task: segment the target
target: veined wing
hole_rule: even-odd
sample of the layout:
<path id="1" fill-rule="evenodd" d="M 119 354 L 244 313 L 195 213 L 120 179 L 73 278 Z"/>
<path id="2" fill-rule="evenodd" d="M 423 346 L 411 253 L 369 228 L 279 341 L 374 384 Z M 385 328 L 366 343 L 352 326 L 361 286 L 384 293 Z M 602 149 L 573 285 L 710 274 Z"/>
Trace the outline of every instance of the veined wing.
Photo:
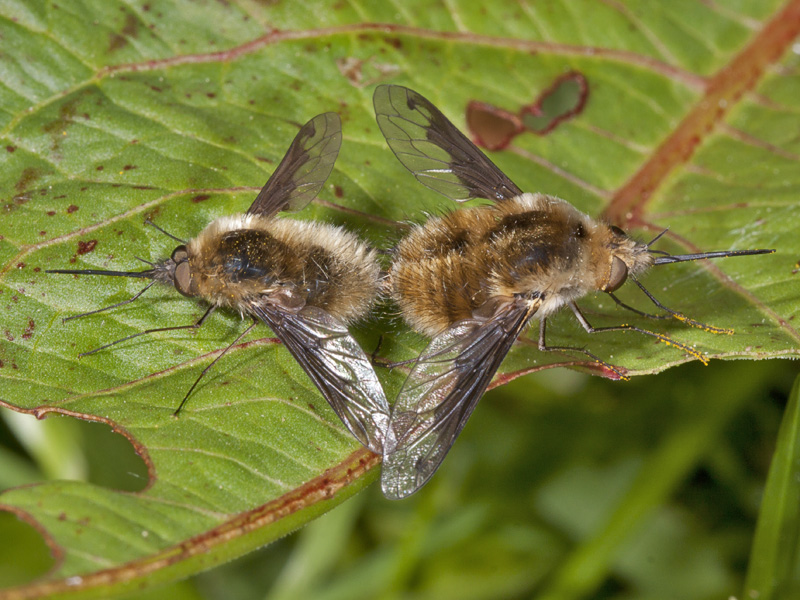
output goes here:
<path id="1" fill-rule="evenodd" d="M 514 342 L 539 307 L 541 301 L 516 299 L 499 304 L 491 316 L 459 321 L 433 339 L 418 359 L 406 380 L 393 407 L 385 444 L 382 472 L 382 490 L 387 498 L 399 499 L 412 494 L 426 483 L 438 468 L 464 426 Z"/>
<path id="2" fill-rule="evenodd" d="M 351 433 L 364 445 L 380 455 L 383 451 L 384 438 L 389 419 L 389 406 L 382 387 L 369 359 L 344 324 L 322 309 L 308 305 L 296 313 L 284 311 L 265 301 L 250 304 L 253 314 L 264 321 L 274 332 L 308 375 Z"/>
<path id="3" fill-rule="evenodd" d="M 519 196 L 523 192 L 429 101 L 418 93 L 410 89 L 394 85 L 381 85 L 376 88 L 373 99 L 377 122 L 390 147 L 398 159 L 424 185 L 456 201 L 463 201 L 475 198 L 484 198 L 499 201 Z"/>
<path id="4" fill-rule="evenodd" d="M 280 164 L 268 180 L 247 212 L 267 216 L 271 216 L 280 211 L 294 211 L 302 209 L 318 194 L 331 172 L 339 151 L 342 139 L 340 117 L 335 113 L 330 112 L 316 116 L 304 125 L 297 134 Z"/>

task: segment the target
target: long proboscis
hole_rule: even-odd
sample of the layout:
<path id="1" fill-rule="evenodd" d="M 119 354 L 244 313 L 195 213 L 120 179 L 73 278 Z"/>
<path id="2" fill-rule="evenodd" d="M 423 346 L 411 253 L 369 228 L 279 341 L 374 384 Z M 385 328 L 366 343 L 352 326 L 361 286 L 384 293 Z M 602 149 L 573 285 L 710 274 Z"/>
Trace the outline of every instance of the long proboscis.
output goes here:
<path id="1" fill-rule="evenodd" d="M 133 271 L 129 272 L 123 271 L 99 270 L 79 270 L 57 269 L 55 270 L 47 270 L 46 273 L 94 275 L 113 276 L 150 279 L 154 279 L 155 269 L 149 269 L 141 271 Z M 157 282 L 153 280 L 131 298 L 118 303 L 94 310 L 64 318 L 61 322 L 64 322 L 107 311 L 130 303 L 135 301 L 151 287 Z M 106 347 L 103 347 L 84 354 L 89 354 Z"/>
<path id="2" fill-rule="evenodd" d="M 125 272 L 123 271 L 99 270 L 78 270 L 56 269 L 54 270 L 46 270 L 45 273 L 70 274 L 79 274 L 94 275 L 115 276 L 137 278 L 148 278 L 152 279 L 155 271 L 151 269 L 140 271 Z"/>
<path id="3" fill-rule="evenodd" d="M 775 253 L 775 249 L 757 249 L 753 250 L 721 251 L 679 255 L 664 255 L 655 257 L 654 261 L 655 265 L 706 259 Z M 730 335 L 735 332 L 731 329 L 714 327 L 690 318 L 677 311 L 670 309 L 657 300 L 635 277 L 631 277 L 632 281 L 641 289 L 654 304 L 675 318 L 691 326 L 713 333 Z M 615 301 L 619 302 L 615 297 Z"/>
<path id="4" fill-rule="evenodd" d="M 692 254 L 676 255 L 668 255 L 655 257 L 654 261 L 654 265 L 669 264 L 679 262 L 692 261 L 696 260 L 718 258 L 740 256 L 766 254 L 774 253 L 775 249 L 757 249 L 754 250 L 718 251 Z"/>

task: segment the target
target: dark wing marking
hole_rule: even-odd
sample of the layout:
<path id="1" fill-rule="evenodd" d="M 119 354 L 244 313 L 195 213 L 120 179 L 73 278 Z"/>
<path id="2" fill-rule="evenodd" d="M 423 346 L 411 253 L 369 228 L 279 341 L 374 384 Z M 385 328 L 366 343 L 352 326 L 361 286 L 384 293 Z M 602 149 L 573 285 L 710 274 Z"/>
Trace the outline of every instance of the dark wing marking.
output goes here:
<path id="1" fill-rule="evenodd" d="M 251 303 L 252 313 L 267 324 L 305 371 L 352 434 L 364 445 L 377 454 L 382 454 L 385 433 L 389 419 L 389 406 L 382 387 L 369 359 L 344 325 L 324 310 L 311 306 L 306 306 L 296 313 L 286 312 L 265 301 Z"/>
<path id="2" fill-rule="evenodd" d="M 340 117 L 335 113 L 324 113 L 313 118 L 300 129 L 280 164 L 266 183 L 247 212 L 267 216 L 271 216 L 280 211 L 294 211 L 302 209 L 318 194 L 331 172 L 339 151 L 342 139 Z"/>
<path id="3" fill-rule="evenodd" d="M 463 201 L 474 198 L 483 198 L 500 201 L 518 196 L 523 192 L 429 101 L 413 90 L 396 85 L 381 85 L 376 88 L 373 99 L 377 122 L 390 147 L 398 159 L 424 185 L 456 201 Z"/>
<path id="4" fill-rule="evenodd" d="M 433 339 L 418 359 L 403 385 L 393 408 L 384 448 L 382 475 L 382 489 L 386 498 L 399 499 L 412 494 L 425 484 L 438 468 L 464 426 L 500 365 L 516 339 L 540 305 L 539 300 L 527 301 L 519 299 L 500 304 L 489 318 L 472 318 L 459 321 Z"/>

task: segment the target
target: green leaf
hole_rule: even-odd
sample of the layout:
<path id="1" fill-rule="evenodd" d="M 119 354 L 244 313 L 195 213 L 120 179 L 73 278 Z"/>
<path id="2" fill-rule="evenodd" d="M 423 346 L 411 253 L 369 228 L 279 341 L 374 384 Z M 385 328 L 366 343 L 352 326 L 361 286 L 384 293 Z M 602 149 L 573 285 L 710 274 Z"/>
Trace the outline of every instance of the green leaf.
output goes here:
<path id="1" fill-rule="evenodd" d="M 423 188 L 397 163 L 378 131 L 370 105 L 374 84 L 389 82 L 414 87 L 464 128 L 466 104 L 477 99 L 516 114 L 568 71 L 581 73 L 589 84 L 585 108 L 544 136 L 522 135 L 492 159 L 523 189 L 561 196 L 592 215 L 604 215 L 645 240 L 670 227 L 659 246 L 670 251 L 776 248 L 776 254 L 656 268 L 642 280 L 662 303 L 702 322 L 736 331 L 720 336 L 675 321 L 655 323 L 623 311 L 601 296 L 580 302 L 594 326 L 630 322 L 656 329 L 714 359 L 797 356 L 800 337 L 793 323 L 800 297 L 798 223 L 798 57 L 792 50 L 800 19 L 797 2 L 749 0 L 728 7 L 702 2 L 635 4 L 572 2 L 402 3 L 153 1 L 7 0 L 0 4 L 0 193 L 0 305 L 5 308 L 0 339 L 1 405 L 40 417 L 56 413 L 107 424 L 127 438 L 145 462 L 149 480 L 139 491 L 121 491 L 80 481 L 52 481 L 3 491 L 0 505 L 38 527 L 55 555 L 55 566 L 43 577 L 15 591 L 22 595 L 69 594 L 102 596 L 187 576 L 272 541 L 343 501 L 376 478 L 378 459 L 352 440 L 300 368 L 263 326 L 230 351 L 201 382 L 179 420 L 170 415 L 203 368 L 246 326 L 236 314 L 217 314 L 195 334 L 180 330 L 141 337 L 79 360 L 78 354 L 148 328 L 192 324 L 205 309 L 165 287 L 119 309 L 62 323 L 63 318 L 126 300 L 142 288 L 135 281 L 44 274 L 50 268 L 139 269 L 136 257 L 154 261 L 168 256 L 176 243 L 143 223 L 146 217 L 176 237 L 190 239 L 215 217 L 243 212 L 276 165 L 301 123 L 326 110 L 341 112 L 345 139 L 334 173 L 317 202 L 292 218 L 317 219 L 350 227 L 383 249 L 401 237 L 404 222 L 453 208 L 452 203 Z M 570 314 L 561 314 L 548 326 L 548 342 L 586 348 L 632 375 L 654 373 L 691 359 L 682 352 L 631 332 L 588 336 Z M 426 341 L 404 328 L 387 305 L 354 333 L 370 352 L 384 336 L 380 355 L 390 361 L 412 358 Z M 495 384 L 558 364 L 594 368 L 583 356 L 539 353 L 534 331 L 515 346 Z M 653 309 L 635 289 L 622 288 L 620 298 L 645 310 Z M 391 398 L 403 373 L 379 370 Z M 636 507 L 656 496 L 631 497 Z M 675 479 L 690 462 L 670 470 Z"/>
<path id="2" fill-rule="evenodd" d="M 798 551 L 800 547 L 800 514 L 797 509 L 800 504 L 800 453 L 797 446 L 800 435 L 800 378 L 795 382 L 778 436 L 776 447 L 763 496 L 761 509 L 744 590 L 743 597 L 757 597 L 767 600 L 791 598 L 797 595 L 800 585 L 798 566 Z"/>

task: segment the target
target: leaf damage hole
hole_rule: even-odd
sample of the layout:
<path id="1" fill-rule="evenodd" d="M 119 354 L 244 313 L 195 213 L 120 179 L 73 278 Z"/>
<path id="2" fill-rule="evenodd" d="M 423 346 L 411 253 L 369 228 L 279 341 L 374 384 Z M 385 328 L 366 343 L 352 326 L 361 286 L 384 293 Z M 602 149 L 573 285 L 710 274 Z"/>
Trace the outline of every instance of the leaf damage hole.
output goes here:
<path id="1" fill-rule="evenodd" d="M 15 487 L 23 485 L 40 484 L 46 485 L 48 481 L 63 480 L 81 481 L 111 490 L 127 492 L 140 492 L 147 488 L 150 482 L 150 476 L 147 465 L 135 448 L 135 443 L 126 435 L 105 422 L 46 412 L 39 419 L 34 415 L 0 407 L 0 435 L 12 461 L 16 466 L 7 477 L 0 478 L 3 487 Z M 69 506 L 64 509 L 69 514 Z"/>
<path id="2" fill-rule="evenodd" d="M 547 89 L 540 94 L 533 103 L 521 107 L 518 112 L 514 113 L 487 103 L 475 100 L 469 102 L 466 109 L 466 121 L 472 137 L 476 144 L 489 150 L 501 150 L 507 147 L 517 135 L 528 131 L 537 135 L 545 135 L 553 130 L 561 123 L 574 117 L 582 112 L 587 101 L 589 89 L 587 80 L 581 73 L 573 71 L 561 76 Z"/>

